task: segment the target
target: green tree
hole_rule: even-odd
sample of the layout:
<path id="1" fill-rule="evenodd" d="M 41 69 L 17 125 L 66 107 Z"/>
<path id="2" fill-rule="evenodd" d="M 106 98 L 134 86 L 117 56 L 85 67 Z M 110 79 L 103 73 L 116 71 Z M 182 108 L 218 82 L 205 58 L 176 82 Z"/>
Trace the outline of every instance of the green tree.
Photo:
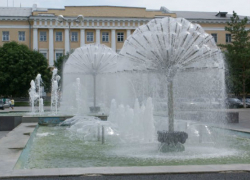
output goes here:
<path id="1" fill-rule="evenodd" d="M 26 96 L 30 87 L 30 82 L 35 79 L 38 73 L 40 73 L 42 77 L 45 89 L 45 91 L 49 91 L 50 85 L 51 72 L 48 67 L 48 63 L 45 57 L 40 53 L 36 51 L 32 51 L 25 45 L 19 44 L 13 41 L 13 42 L 6 43 L 1 47 L 0 45 L 0 95 L 7 96 Z"/>
<path id="2" fill-rule="evenodd" d="M 221 47 L 224 48 L 226 57 L 226 61 L 228 66 L 229 72 L 229 76 L 227 80 L 227 84 L 230 84 L 232 89 L 236 95 L 237 94 L 242 93 L 243 97 L 244 108 L 245 106 L 246 108 L 245 101 L 248 89 L 247 86 L 249 84 L 250 76 L 250 36 L 249 37 L 250 30 L 246 30 L 246 24 L 248 23 L 248 19 L 246 16 L 244 19 L 240 19 L 237 13 L 233 12 L 233 16 L 231 17 L 229 22 L 227 22 L 227 26 L 225 28 L 226 31 L 230 33 L 232 38 L 232 42 L 230 43 L 224 44 L 220 44 Z"/>
<path id="3" fill-rule="evenodd" d="M 62 74 L 64 65 L 68 59 L 69 57 L 69 53 L 67 53 L 67 54 L 60 57 L 56 60 L 55 59 L 54 66 L 58 69 L 58 73 L 56 74 L 60 75 L 61 79 L 62 78 Z"/>

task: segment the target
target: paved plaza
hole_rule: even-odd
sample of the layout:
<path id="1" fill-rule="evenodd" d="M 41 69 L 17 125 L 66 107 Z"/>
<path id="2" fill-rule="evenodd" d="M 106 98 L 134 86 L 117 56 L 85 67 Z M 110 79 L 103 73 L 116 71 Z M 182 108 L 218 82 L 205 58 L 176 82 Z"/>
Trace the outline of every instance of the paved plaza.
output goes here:
<path id="1" fill-rule="evenodd" d="M 5 110 L 0 110 L 0 115 L 1 117 L 1 113 L 14 112 L 27 112 L 31 111 L 31 107 L 29 106 L 18 106 L 20 107 L 16 106 L 18 107 L 14 107 L 14 109 L 8 108 L 3 109 Z M 45 106 L 44 109 L 46 111 L 50 110 L 50 106 Z"/>

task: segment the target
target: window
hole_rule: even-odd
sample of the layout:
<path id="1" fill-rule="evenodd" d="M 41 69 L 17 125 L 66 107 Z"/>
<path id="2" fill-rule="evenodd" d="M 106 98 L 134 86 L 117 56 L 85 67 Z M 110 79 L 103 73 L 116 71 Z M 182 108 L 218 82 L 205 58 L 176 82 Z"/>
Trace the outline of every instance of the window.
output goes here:
<path id="1" fill-rule="evenodd" d="M 230 43 L 231 41 L 231 34 L 226 34 L 226 43 Z"/>
<path id="2" fill-rule="evenodd" d="M 58 60 L 62 55 L 63 57 L 63 53 L 61 51 L 60 53 L 56 53 L 56 60 Z"/>
<path id="3" fill-rule="evenodd" d="M 47 41 L 47 39 L 46 32 L 42 31 L 40 33 L 40 41 Z"/>
<path id="4" fill-rule="evenodd" d="M 216 16 L 221 17 L 226 17 L 227 13 L 228 12 L 218 12 L 220 13 L 216 14 Z"/>
<path id="5" fill-rule="evenodd" d="M 109 42 L 109 33 L 107 32 L 103 32 L 102 35 L 102 42 Z"/>
<path id="6" fill-rule="evenodd" d="M 56 32 L 56 41 L 62 41 L 62 32 Z"/>
<path id="7" fill-rule="evenodd" d="M 72 32 L 71 35 L 71 41 L 73 42 L 77 42 L 78 40 L 78 32 Z"/>
<path id="8" fill-rule="evenodd" d="M 87 42 L 93 42 L 94 40 L 94 36 L 93 32 L 87 32 Z"/>
<path id="9" fill-rule="evenodd" d="M 122 32 L 118 32 L 117 35 L 117 41 L 119 42 L 123 42 L 124 40 L 124 33 Z"/>
<path id="10" fill-rule="evenodd" d="M 216 43 L 217 43 L 217 34 L 215 33 L 210 34 L 212 35 Z"/>
<path id="11" fill-rule="evenodd" d="M 25 32 L 23 31 L 19 31 L 18 34 L 19 41 L 25 41 Z"/>
<path id="12" fill-rule="evenodd" d="M 43 52 L 40 53 L 47 59 L 47 53 Z"/>
<path id="13" fill-rule="evenodd" d="M 9 31 L 3 31 L 2 34 L 2 41 L 9 41 Z"/>

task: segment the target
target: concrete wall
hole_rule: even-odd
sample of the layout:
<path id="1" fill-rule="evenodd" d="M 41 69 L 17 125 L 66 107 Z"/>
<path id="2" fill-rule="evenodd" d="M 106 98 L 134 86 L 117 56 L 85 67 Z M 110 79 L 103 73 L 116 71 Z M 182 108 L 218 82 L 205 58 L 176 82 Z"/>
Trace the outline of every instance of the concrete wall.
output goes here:
<path id="1" fill-rule="evenodd" d="M 22 122 L 22 116 L 0 116 L 0 131 L 10 131 L 12 130 Z"/>

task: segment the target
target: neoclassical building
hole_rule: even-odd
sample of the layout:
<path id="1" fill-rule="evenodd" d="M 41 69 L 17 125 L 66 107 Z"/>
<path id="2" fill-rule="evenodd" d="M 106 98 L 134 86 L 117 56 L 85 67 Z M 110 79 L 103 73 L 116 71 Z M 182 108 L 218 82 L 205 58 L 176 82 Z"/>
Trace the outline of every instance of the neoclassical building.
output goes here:
<path id="1" fill-rule="evenodd" d="M 106 45 L 119 52 L 122 47 L 125 40 L 138 26 L 145 24 L 151 20 L 156 18 L 173 17 L 173 18 L 180 17 L 185 18 L 193 23 L 198 23 L 204 28 L 206 32 L 212 35 L 217 43 L 221 44 L 231 42 L 231 35 L 224 30 L 227 21 L 229 21 L 232 15 L 225 12 L 205 12 L 183 11 L 171 11 L 164 7 L 162 7 L 158 10 L 153 10 L 140 7 L 108 6 L 67 6 L 63 9 L 45 8 L 39 8 L 34 4 L 32 8 L 16 7 L 0 7 L 0 46 L 2 46 L 5 42 L 14 41 L 25 44 L 31 49 L 41 52 L 48 60 L 50 66 L 53 66 L 55 60 L 62 55 L 67 53 L 70 49 L 74 49 L 89 43 L 101 43 Z M 58 21 L 58 15 L 63 15 L 65 21 L 61 22 Z M 77 18 L 80 14 L 85 17 L 79 22 Z M 250 24 L 248 24 L 248 28 L 250 28 Z M 239 17 L 244 18 L 244 16 Z"/>

